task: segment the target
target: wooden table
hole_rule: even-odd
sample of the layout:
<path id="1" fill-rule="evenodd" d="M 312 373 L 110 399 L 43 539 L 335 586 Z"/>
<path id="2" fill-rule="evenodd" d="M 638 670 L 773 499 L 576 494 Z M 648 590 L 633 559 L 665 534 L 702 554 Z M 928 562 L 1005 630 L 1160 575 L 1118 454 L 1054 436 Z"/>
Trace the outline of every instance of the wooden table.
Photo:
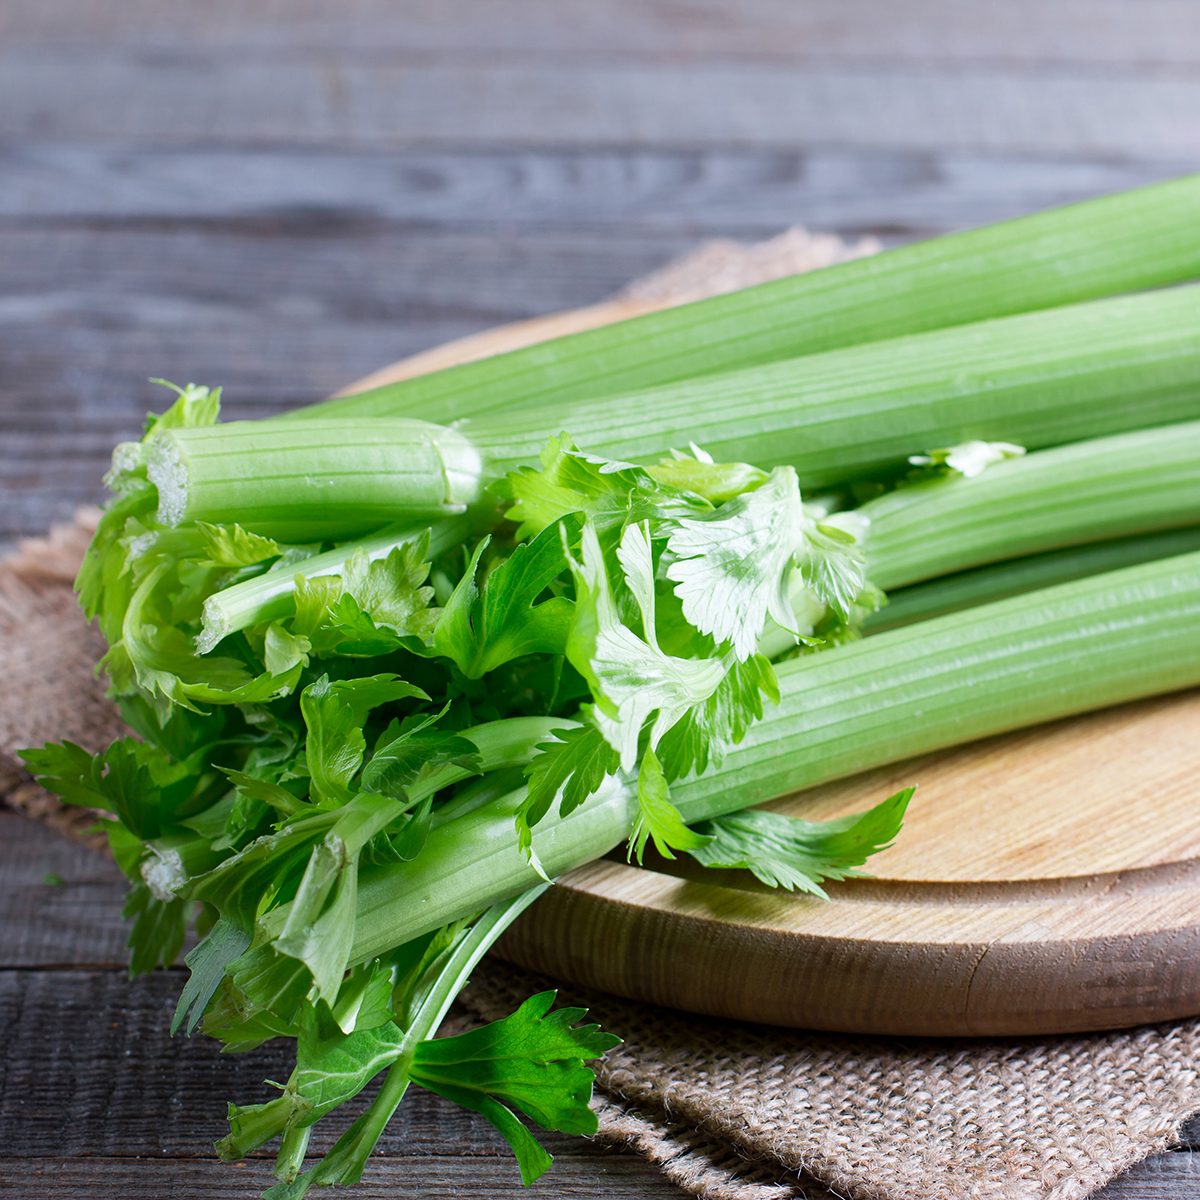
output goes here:
<path id="1" fill-rule="evenodd" d="M 1190 0 L 1022 0 L 985 6 L 953 0 L 593 0 L 585 5 L 553 0 L 212 0 L 187 6 L 152 0 L 3 0 L 0 28 L 0 546 L 96 498 L 110 447 L 162 400 L 147 376 L 224 385 L 230 416 L 258 415 L 316 398 L 388 361 L 489 325 L 592 302 L 706 237 L 764 238 L 792 224 L 901 241 L 1194 170 L 1200 150 L 1200 5 Z M 9 814 L 0 817 L 0 1196 L 253 1196 L 266 1175 L 261 1164 L 225 1170 L 208 1161 L 226 1097 L 247 1094 L 278 1066 L 270 1054 L 220 1059 L 203 1042 L 169 1041 L 164 1033 L 179 978 L 170 972 L 130 985 L 123 976 L 118 880 L 106 864 Z M 482 1121 L 425 1098 L 394 1122 L 361 1196 L 518 1195 L 515 1173 Z M 680 1195 L 637 1159 L 558 1137 L 551 1194 L 616 1197 Z M 1163 1155 L 1105 1191 L 1105 1200 L 1197 1196 L 1200 1167 L 1187 1151 Z"/>

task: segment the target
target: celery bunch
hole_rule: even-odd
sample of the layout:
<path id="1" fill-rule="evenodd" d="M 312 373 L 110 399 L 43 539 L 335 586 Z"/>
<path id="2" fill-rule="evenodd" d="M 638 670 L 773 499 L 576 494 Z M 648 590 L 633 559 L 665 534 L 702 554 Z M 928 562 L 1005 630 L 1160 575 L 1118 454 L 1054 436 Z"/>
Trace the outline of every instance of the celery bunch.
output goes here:
<path id="1" fill-rule="evenodd" d="M 541 993 L 486 1028 L 437 1040 L 438 1025 L 479 957 L 557 875 L 625 844 L 630 857 L 690 855 L 710 870 L 749 870 L 768 885 L 822 894 L 897 836 L 912 787 L 851 818 L 821 823 L 785 818 L 751 806 L 826 780 L 987 734 L 1200 681 L 1200 288 L 1171 286 L 1200 277 L 1200 177 L 777 282 L 264 422 L 219 423 L 219 393 L 191 385 L 114 456 L 109 504 L 79 576 L 80 599 L 109 642 L 102 664 L 133 733 L 94 756 L 67 742 L 25 752 L 29 768 L 65 800 L 102 810 L 114 854 L 128 877 L 133 969 L 172 962 L 193 923 L 201 935 L 175 1020 L 238 1051 L 277 1037 L 295 1041 L 296 1069 L 271 1099 L 233 1107 L 220 1155 L 234 1159 L 278 1138 L 276 1200 L 358 1180 L 384 1125 L 413 1084 L 483 1113 L 509 1141 L 527 1183 L 550 1163 L 523 1121 L 578 1134 L 595 1130 L 588 1065 L 615 1040 Z M 370 1085 L 377 1094 L 323 1160 L 306 1163 L 310 1129 Z"/>

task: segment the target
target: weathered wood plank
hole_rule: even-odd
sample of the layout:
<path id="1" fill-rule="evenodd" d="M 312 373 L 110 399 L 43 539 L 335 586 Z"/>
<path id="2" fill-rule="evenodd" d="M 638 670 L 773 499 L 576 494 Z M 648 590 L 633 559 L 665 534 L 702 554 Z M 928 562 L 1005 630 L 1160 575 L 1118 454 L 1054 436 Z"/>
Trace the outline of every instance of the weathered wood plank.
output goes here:
<path id="1" fill-rule="evenodd" d="M 11 136 L 43 140 L 94 140 L 121 144 L 150 139 L 177 144 L 333 144 L 351 147 L 555 145 L 649 147 L 692 145 L 794 148 L 806 144 L 1088 156 L 1185 157 L 1200 151 L 1200 79 L 1194 74 L 1061 73 L 1049 76 L 989 64 L 967 72 L 932 73 L 885 60 L 867 70 L 816 62 L 799 71 L 790 63 L 747 63 L 684 59 L 610 66 L 591 62 L 511 62 L 485 55 L 472 62 L 395 59 L 350 61 L 315 53 L 282 63 L 268 57 L 213 56 L 182 47 L 165 55 L 0 49 L 0 104 Z"/>
<path id="2" fill-rule="evenodd" d="M 1181 1152 L 1157 1156 L 1139 1165 L 1098 1193 L 1093 1200 L 1193 1200 L 1200 1191 L 1200 1157 L 1188 1152 Z"/>
<path id="3" fill-rule="evenodd" d="M 0 811 L 0 968 L 24 967 L 99 966 L 118 968 L 127 961 L 126 930 L 119 914 L 125 887 L 116 865 L 92 851 L 9 811 Z"/>
<path id="4" fill-rule="evenodd" d="M 223 1135 L 227 1100 L 251 1103 L 270 1097 L 264 1080 L 286 1078 L 291 1066 L 287 1045 L 277 1043 L 243 1055 L 220 1055 L 216 1043 L 202 1037 L 171 1039 L 167 1030 L 184 975 L 177 969 L 130 982 L 121 972 L 0 970 L 0 1156 L 37 1157 L 68 1155 L 210 1155 L 213 1140 Z M 439 1154 L 451 1148 L 461 1155 L 493 1155 L 508 1152 L 483 1118 L 415 1090 L 380 1143 L 383 1154 Z M 328 1145 L 348 1121 L 335 1121 L 313 1141 L 320 1149 Z M 581 1140 L 549 1134 L 551 1149 L 584 1147 Z"/>
<path id="5" fill-rule="evenodd" d="M 428 230 L 585 231 L 614 228 L 624 234 L 765 237 L 794 224 L 835 233 L 880 232 L 907 237 L 982 224 L 1187 173 L 1188 161 L 1036 159 L 918 151 L 862 151 L 818 147 L 782 150 L 486 150 L 470 153 L 415 149 L 396 154 L 336 149 L 276 147 L 247 150 L 41 142 L 0 145 L 0 219 L 41 224 L 54 221 L 192 231 L 199 221 L 210 231 L 346 237 L 389 223 Z"/>
<path id="6" fill-rule="evenodd" d="M 118 1195 L 135 1200 L 157 1200 L 168 1195 L 175 1200 L 249 1200 L 274 1182 L 267 1163 L 259 1161 L 231 1167 L 212 1161 L 190 1159 L 140 1160 L 107 1157 L 5 1162 L 0 1194 L 18 1200 L 79 1200 L 86 1197 Z M 484 1194 L 491 1200 L 528 1200 L 530 1192 L 522 1187 L 511 1162 L 481 1160 L 447 1149 L 434 1156 L 407 1155 L 373 1161 L 353 1194 L 356 1200 L 438 1200 Z M 676 1200 L 684 1195 L 646 1163 L 632 1156 L 596 1151 L 557 1155 L 550 1184 L 542 1184 L 544 1193 L 560 1199 L 636 1197 L 640 1200 Z"/>
<path id="7" fill-rule="evenodd" d="M 225 384 L 229 416 L 259 415 L 315 400 L 392 360 L 485 327 L 543 312 L 592 303 L 692 244 L 687 235 L 440 232 L 377 230 L 352 235 L 164 232 L 74 228 L 0 230 L 0 381 L 0 542 L 39 531 L 101 495 L 100 482 L 114 443 L 137 432 L 147 409 L 162 406 L 162 392 L 145 381 L 151 376 Z"/>
<path id="8" fill-rule="evenodd" d="M 86 2 L 45 4 L 43 0 L 6 0 L 4 38 L 15 46 L 131 46 L 156 50 L 188 44 L 223 53 L 285 52 L 298 49 L 346 51 L 365 56 L 400 50 L 455 56 L 483 53 L 537 60 L 564 53 L 619 57 L 707 56 L 854 62 L 879 58 L 926 63 L 1009 62 L 1027 69 L 1060 64 L 1156 66 L 1194 64 L 1200 56 L 1195 5 L 1185 0 L 1060 0 L 1009 0 L 1003 5 L 965 5 L 955 0 L 914 0 L 882 9 L 877 0 L 749 0 L 732 8 L 725 0 L 690 0 L 684 8 L 670 0 L 596 0 L 585 6 L 566 6 L 553 0 L 414 0 L 399 7 L 388 0 L 352 0 L 332 10 L 320 0 L 262 0 L 252 5 L 220 0 L 200 6 L 165 7 L 154 0 L 126 0 L 120 5 Z"/>
<path id="9" fill-rule="evenodd" d="M 6 1162 L 6 1178 L 0 1182 L 0 1194 L 19 1200 L 66 1200 L 118 1193 L 132 1198 L 170 1196 L 183 1200 L 245 1200 L 272 1182 L 267 1163 L 253 1162 L 232 1168 L 200 1159 L 74 1158 Z M 482 1188 L 491 1200 L 527 1200 L 528 1194 L 512 1177 L 507 1163 L 486 1164 L 477 1159 L 449 1153 L 431 1157 L 377 1158 L 353 1194 L 363 1200 L 435 1200 L 479 1193 Z M 597 1153 L 567 1155 L 559 1152 L 552 1172 L 555 1197 L 606 1198 L 626 1197 L 651 1200 L 684 1196 L 645 1162 L 623 1155 Z M 1096 1195 L 1096 1200 L 1194 1200 L 1200 1180 L 1200 1163 L 1190 1156 L 1175 1153 L 1140 1166 Z"/>
<path id="10" fill-rule="evenodd" d="M 607 230 L 531 231 L 519 235 L 498 230 L 407 230 L 383 227 L 348 233 L 324 229 L 319 219 L 303 229 L 183 230 L 10 227 L 0 230 L 0 261 L 4 282 L 0 322 L 49 330 L 77 323 L 101 349 L 110 335 L 134 329 L 158 336 L 180 329 L 219 328 L 231 333 L 248 317 L 285 326 L 345 320 L 360 326 L 402 328 L 407 322 L 497 322 L 597 300 L 695 242 L 687 230 L 668 234 L 615 233 Z M 258 351 L 261 360 L 277 359 L 267 345 Z M 16 348 L 33 354 L 36 345 Z"/>

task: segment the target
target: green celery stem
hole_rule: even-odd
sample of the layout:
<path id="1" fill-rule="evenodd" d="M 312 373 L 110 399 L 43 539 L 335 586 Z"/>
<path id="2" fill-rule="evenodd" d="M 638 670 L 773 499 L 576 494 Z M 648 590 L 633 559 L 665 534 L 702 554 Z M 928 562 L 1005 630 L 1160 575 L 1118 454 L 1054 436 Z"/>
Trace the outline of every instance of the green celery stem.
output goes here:
<path id="1" fill-rule="evenodd" d="M 891 250 L 878 255 L 681 306 L 298 410 L 280 421 L 331 416 L 417 416 L 440 423 L 481 414 L 544 410 L 552 423 L 560 406 L 589 398 L 646 389 L 679 380 L 884 339 L 1200 278 L 1200 174 L 1182 179 Z"/>
<path id="2" fill-rule="evenodd" d="M 413 518 L 434 519 L 463 513 L 482 498 L 482 464 L 475 448 L 455 431 L 423 422 L 399 419 L 385 423 L 345 419 L 329 423 L 279 426 L 260 422 L 239 422 L 165 431 L 151 442 L 148 469 L 159 495 L 159 520 L 170 526 L 192 521 L 236 522 L 284 540 L 314 541 L 354 535 Z"/>
<path id="3" fill-rule="evenodd" d="M 1200 524 L 1200 420 L 1070 444 L 990 466 L 974 478 L 935 480 L 898 489 L 862 506 L 858 511 L 869 520 L 866 545 L 871 581 L 886 591 L 983 564 L 1107 538 Z"/>
<path id="4" fill-rule="evenodd" d="M 561 405 L 552 418 L 535 412 L 459 421 L 452 430 L 418 422 L 315 420 L 283 424 L 260 422 L 173 431 L 164 437 L 157 482 L 166 482 L 160 506 L 167 519 L 233 520 L 265 533 L 288 521 L 308 522 L 309 539 L 334 527 L 353 537 L 376 525 L 484 504 L 483 487 L 516 467 L 536 462 L 548 436 L 565 430 L 585 450 L 621 459 L 652 460 L 694 441 L 720 461 L 795 466 L 803 488 L 812 489 L 893 473 L 911 454 L 972 439 L 1013 441 L 1031 449 L 1196 418 L 1200 407 L 1200 294 L 1199 285 L 1009 317 L 696 379 L 650 391 Z"/>
<path id="5" fill-rule="evenodd" d="M 835 650 L 786 662 L 778 669 L 783 698 L 727 757 L 720 769 L 673 786 L 672 797 L 689 824 L 875 767 L 990 735 L 1200 683 L 1200 552 L 1098 575 L 892 631 Z M 362 872 L 352 959 L 359 962 L 537 883 L 537 875 L 518 849 L 512 822 L 523 795 L 518 791 L 433 831 L 417 868 L 380 866 Z M 566 818 L 551 814 L 534 829 L 533 850 L 552 876 L 602 856 L 628 836 L 636 805 L 630 789 L 615 780 Z"/>
<path id="6" fill-rule="evenodd" d="M 872 635 L 890 629 L 1108 571 L 1200 550 L 1200 525 L 1085 544 L 991 564 L 889 592 L 885 606 L 865 620 L 865 632 Z"/>

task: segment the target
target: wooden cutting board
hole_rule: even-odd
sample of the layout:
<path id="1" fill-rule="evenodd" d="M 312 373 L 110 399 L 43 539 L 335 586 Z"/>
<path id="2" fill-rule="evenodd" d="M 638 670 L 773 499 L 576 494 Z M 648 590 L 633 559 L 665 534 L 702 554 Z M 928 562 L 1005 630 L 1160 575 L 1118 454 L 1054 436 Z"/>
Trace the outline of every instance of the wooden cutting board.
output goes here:
<path id="1" fill-rule="evenodd" d="M 901 838 L 870 863 L 872 877 L 829 887 L 830 902 L 769 891 L 744 872 L 705 872 L 678 862 L 630 866 L 617 857 L 589 865 L 561 880 L 501 941 L 498 952 L 512 961 L 563 980 L 690 1011 L 789 1026 L 869 1033 L 936 1035 L 1031 1034 L 1106 1029 L 1200 1013 L 1200 692 L 1129 705 L 913 760 L 797 795 L 775 805 L 781 811 L 818 819 L 860 811 L 906 785 L 918 785 Z M 653 305 L 621 301 L 500 328 L 406 360 L 353 385 L 352 391 L 644 312 Z"/>

